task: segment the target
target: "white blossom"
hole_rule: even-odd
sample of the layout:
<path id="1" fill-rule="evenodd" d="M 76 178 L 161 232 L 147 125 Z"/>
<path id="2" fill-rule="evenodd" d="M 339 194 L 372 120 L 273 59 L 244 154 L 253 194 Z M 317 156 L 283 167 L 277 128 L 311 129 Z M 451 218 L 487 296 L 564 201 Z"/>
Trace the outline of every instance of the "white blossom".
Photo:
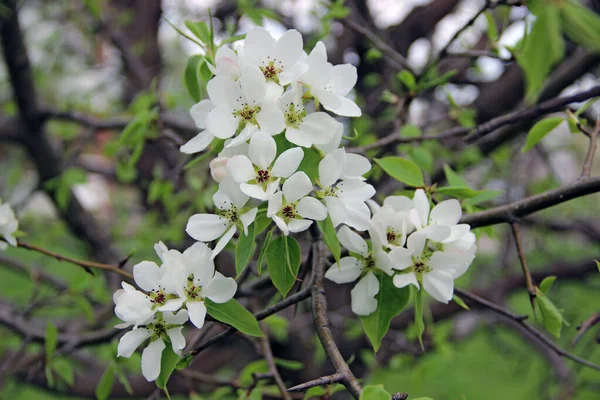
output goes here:
<path id="1" fill-rule="evenodd" d="M 183 325 L 188 320 L 188 312 L 185 310 L 181 310 L 176 314 L 169 312 L 158 313 L 149 321 L 143 326 L 137 326 L 122 336 L 118 345 L 118 356 L 122 357 L 129 358 L 137 348 L 145 341 L 149 339 L 148 346 L 142 351 L 141 367 L 143 376 L 149 381 L 154 381 L 160 376 L 162 352 L 166 346 L 165 342 L 170 342 L 173 350 L 176 354 L 180 354 L 185 347 L 186 341 L 182 333 Z"/>
<path id="2" fill-rule="evenodd" d="M 308 229 L 314 220 L 320 221 L 327 218 L 327 209 L 316 199 L 307 195 L 311 192 L 313 186 L 309 178 L 305 173 L 300 171 L 295 173 L 286 180 L 282 187 L 282 191 L 276 193 L 269 199 L 267 211 L 267 217 L 271 218 L 286 236 L 291 232 L 300 232 Z"/>
<path id="3" fill-rule="evenodd" d="M 213 251 L 214 258 L 227 244 L 235 234 L 240 227 L 247 236 L 248 232 L 248 227 L 255 219 L 257 212 L 257 208 L 251 208 L 247 210 L 244 208 L 249 199 L 248 196 L 240 191 L 238 185 L 231 177 L 227 177 L 220 184 L 219 189 L 213 197 L 213 201 L 217 209 L 216 214 L 207 214 L 205 213 L 192 215 L 189 219 L 186 228 L 186 232 L 193 238 L 202 242 L 209 242 L 214 240 L 220 238 Z"/>
<path id="4" fill-rule="evenodd" d="M 14 234 L 18 229 L 19 224 L 14 212 L 8 202 L 3 204 L 0 198 L 0 240 L 0 250 L 5 250 L 9 245 L 16 246 L 17 242 Z"/>
<path id="5" fill-rule="evenodd" d="M 207 64 L 209 69 L 216 76 L 225 76 L 237 80 L 241 74 L 241 57 L 232 49 L 226 46 L 220 46 L 215 55 L 215 66 L 209 63 Z"/>
<path id="6" fill-rule="evenodd" d="M 225 146 L 218 156 L 210 161 L 209 166 L 211 171 L 211 175 L 216 182 L 220 182 L 226 177 L 230 175 L 227 169 L 227 163 L 232 156 L 239 155 L 248 155 L 248 143 L 243 142 L 235 146 L 229 146 L 231 139 L 229 139 L 225 142 Z"/>
<path id="7" fill-rule="evenodd" d="M 270 135 L 259 132 L 251 138 L 247 156 L 243 155 L 234 156 L 227 162 L 227 169 L 234 180 L 240 184 L 240 188 L 242 192 L 251 197 L 261 200 L 268 200 L 275 192 L 278 188 L 281 179 L 290 177 L 297 169 L 305 155 L 301 148 L 296 147 L 285 151 L 275 160 L 277 149 L 275 141 Z"/>
<path id="8" fill-rule="evenodd" d="M 307 58 L 307 63 L 309 67 L 308 71 L 299 78 L 299 81 L 306 86 L 314 97 L 324 108 L 341 116 L 356 117 L 362 114 L 360 108 L 351 100 L 345 96 L 351 91 L 357 81 L 357 73 L 356 68 L 350 64 L 343 64 L 334 66 L 327 61 L 327 56 L 325 47 L 322 42 L 318 42 Z"/>

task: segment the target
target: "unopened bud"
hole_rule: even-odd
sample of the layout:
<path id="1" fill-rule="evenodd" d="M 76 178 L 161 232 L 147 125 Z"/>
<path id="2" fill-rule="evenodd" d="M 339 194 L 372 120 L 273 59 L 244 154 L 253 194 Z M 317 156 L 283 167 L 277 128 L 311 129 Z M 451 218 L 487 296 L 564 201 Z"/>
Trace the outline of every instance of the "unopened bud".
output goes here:
<path id="1" fill-rule="evenodd" d="M 226 167 L 228 160 L 229 162 L 229 157 L 218 157 L 214 159 L 209 163 L 211 171 L 211 175 L 216 182 L 220 182 L 228 175 L 228 171 Z"/>

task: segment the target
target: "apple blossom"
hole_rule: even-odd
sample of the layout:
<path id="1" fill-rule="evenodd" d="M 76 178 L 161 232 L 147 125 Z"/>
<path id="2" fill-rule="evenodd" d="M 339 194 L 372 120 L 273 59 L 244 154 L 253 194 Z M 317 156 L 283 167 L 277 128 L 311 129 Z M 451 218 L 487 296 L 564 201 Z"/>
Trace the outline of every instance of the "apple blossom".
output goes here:
<path id="1" fill-rule="evenodd" d="M 220 46 L 215 55 L 215 67 L 210 63 L 206 63 L 211 72 L 216 76 L 225 76 L 237 80 L 241 74 L 241 56 L 240 58 L 237 52 L 226 46 Z"/>
<path id="2" fill-rule="evenodd" d="M 137 326 L 122 336 L 119 342 L 117 350 L 119 357 L 129 358 L 133 353 L 145 340 L 149 339 L 148 345 L 142 352 L 141 366 L 143 376 L 149 381 L 153 381 L 157 379 L 160 374 L 161 366 L 162 350 L 166 347 L 165 342 L 170 342 L 173 350 L 176 354 L 180 354 L 185 347 L 186 341 L 182 333 L 183 325 L 188 320 L 188 312 L 185 310 L 181 310 L 176 314 L 170 312 L 158 313 L 152 319 L 142 326 Z"/>
<path id="3" fill-rule="evenodd" d="M 303 172 L 297 172 L 286 180 L 282 187 L 282 191 L 276 193 L 269 199 L 267 211 L 267 217 L 271 218 L 286 236 L 291 232 L 300 232 L 308 229 L 314 220 L 320 221 L 327 218 L 327 209 L 317 199 L 308 196 L 313 187 L 311 182 L 307 175 Z"/>
<path id="4" fill-rule="evenodd" d="M 247 156 L 243 155 L 234 156 L 227 162 L 227 169 L 234 180 L 240 184 L 240 188 L 242 192 L 251 197 L 261 200 L 268 200 L 275 192 L 279 186 L 280 179 L 289 177 L 296 171 L 304 156 L 303 150 L 297 147 L 285 151 L 275 160 L 277 149 L 275 141 L 270 135 L 259 132 L 251 138 Z"/>
<path id="5" fill-rule="evenodd" d="M 8 202 L 3 204 L 0 198 L 0 240 L 0 250 L 5 250 L 9 245 L 16 246 L 17 242 L 13 234 L 17 231 L 19 224 L 14 212 Z"/>

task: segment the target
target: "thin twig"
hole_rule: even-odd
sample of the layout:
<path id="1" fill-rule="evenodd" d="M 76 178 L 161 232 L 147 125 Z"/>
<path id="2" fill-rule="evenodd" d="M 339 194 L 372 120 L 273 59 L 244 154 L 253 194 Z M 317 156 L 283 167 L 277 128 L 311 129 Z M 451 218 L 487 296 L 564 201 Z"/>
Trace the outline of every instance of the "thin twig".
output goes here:
<path id="1" fill-rule="evenodd" d="M 314 325 L 321 343 L 330 361 L 338 373 L 343 375 L 341 382 L 354 397 L 358 399 L 362 391 L 362 387 L 350 369 L 340 352 L 331 332 L 327 315 L 327 304 L 324 287 L 325 262 L 326 258 L 323 248 L 323 244 L 316 229 L 310 229 L 314 239 L 313 264 L 314 284 L 312 288 L 312 309 Z"/>
<path id="2" fill-rule="evenodd" d="M 486 10 L 492 6 L 491 0 L 486 0 L 482 8 L 464 25 L 460 28 L 446 44 L 442 49 L 439 54 L 437 61 L 441 60 L 448 54 L 449 48 L 453 42 L 477 20 Z"/>
<path id="3" fill-rule="evenodd" d="M 595 128 L 591 131 L 582 125 L 578 125 L 578 127 L 589 139 L 589 146 L 587 154 L 584 163 L 582 173 L 580 179 L 585 179 L 590 177 L 594 158 L 597 146 L 597 139 L 600 132 L 600 118 L 596 122 Z"/>
<path id="4" fill-rule="evenodd" d="M 341 382 L 345 378 L 341 373 L 337 372 L 337 373 L 331 375 L 325 376 L 320 377 L 316 379 L 300 384 L 287 389 L 288 392 L 294 392 L 305 391 L 313 387 L 319 386 L 323 386 Z"/>
<path id="5" fill-rule="evenodd" d="M 514 314 L 508 310 L 498 305 L 492 303 L 473 294 L 459 289 L 455 289 L 456 292 L 472 301 L 481 305 L 515 322 L 516 323 L 550 349 L 552 350 L 560 356 L 567 358 L 575 362 L 593 369 L 600 371 L 600 366 L 590 362 L 562 349 L 535 328 L 530 325 L 521 317 Z M 494 305 L 491 308 L 490 305 Z"/>
<path id="6" fill-rule="evenodd" d="M 600 312 L 591 316 L 578 327 L 578 332 L 574 339 L 572 340 L 571 345 L 573 347 L 577 344 L 583 335 L 597 324 L 600 323 Z"/>
<path id="7" fill-rule="evenodd" d="M 517 222 L 513 222 L 510 224 L 516 246 L 518 255 L 525 279 L 526 285 L 528 291 L 531 304 L 533 310 L 535 313 L 535 302 L 536 292 L 532 278 L 528 266 L 524 250 L 519 226 Z"/>
<path id="8" fill-rule="evenodd" d="M 287 400 L 291 400 L 291 396 L 287 392 L 285 384 L 282 379 L 278 371 L 274 358 L 270 344 L 268 335 L 265 333 L 260 339 L 263 356 L 267 363 L 269 371 L 272 375 L 278 389 L 281 394 L 283 399 Z"/>
<path id="9" fill-rule="evenodd" d="M 75 259 L 37 246 L 20 241 L 18 241 L 18 247 L 38 252 L 54 258 L 59 261 L 65 261 L 82 267 L 91 273 L 91 269 L 98 269 L 107 271 L 118 274 L 126 278 L 131 280 L 133 279 L 133 275 L 117 266 L 95 262 Z"/>

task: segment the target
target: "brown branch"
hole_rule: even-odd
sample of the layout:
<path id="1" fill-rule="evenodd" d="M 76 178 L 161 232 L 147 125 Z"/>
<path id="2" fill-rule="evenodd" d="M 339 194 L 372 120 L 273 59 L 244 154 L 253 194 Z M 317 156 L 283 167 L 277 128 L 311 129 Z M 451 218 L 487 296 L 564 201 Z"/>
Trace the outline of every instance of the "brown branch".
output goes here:
<path id="1" fill-rule="evenodd" d="M 536 292 L 532 278 L 528 266 L 523 245 L 519 225 L 515 221 L 510 224 L 516 246 L 518 255 L 525 279 L 526 285 L 528 291 L 531 304 L 533 310 L 535 313 L 535 302 Z"/>
<path id="2" fill-rule="evenodd" d="M 321 343 L 330 361 L 337 372 L 343 375 L 343 379 L 340 381 L 354 397 L 358 399 L 362 391 L 361 386 L 342 356 L 339 349 L 336 344 L 330 329 L 327 313 L 327 302 L 325 294 L 324 283 L 325 265 L 326 257 L 324 253 L 323 245 L 318 232 L 314 229 L 310 229 L 314 239 L 313 260 L 313 268 L 314 284 L 312 287 L 312 310 L 314 325 Z"/>
<path id="3" fill-rule="evenodd" d="M 268 335 L 265 333 L 260 339 L 263 356 L 267 363 L 269 371 L 273 378 L 280 392 L 283 399 L 287 400 L 291 400 L 291 396 L 287 392 L 285 384 L 282 379 L 278 371 L 273 354 L 270 344 Z"/>
<path id="4" fill-rule="evenodd" d="M 466 215 L 462 217 L 460 223 L 470 224 L 472 228 L 477 227 L 492 225 L 500 223 L 510 223 L 520 218 L 533 213 L 573 199 L 600 191 L 600 177 L 594 177 L 592 178 L 582 179 L 575 182 L 547 192 L 529 197 L 523 199 L 503 206 L 497 207 L 484 211 Z"/>
<path id="5" fill-rule="evenodd" d="M 579 326 L 577 327 L 578 331 L 577 335 L 575 337 L 571 343 L 571 346 L 574 347 L 578 343 L 582 336 L 597 324 L 600 323 L 600 312 L 595 314 L 590 317 Z"/>
<path id="6" fill-rule="evenodd" d="M 325 376 L 291 387 L 286 391 L 293 392 L 305 391 L 313 387 L 329 385 L 340 382 L 344 379 L 344 375 L 338 372 L 331 375 Z"/>
<path id="7" fill-rule="evenodd" d="M 491 309 L 497 313 L 516 321 L 521 321 L 525 320 L 529 317 L 525 315 L 519 315 L 515 314 L 508 310 L 499 306 L 494 303 L 487 300 L 473 293 L 457 288 L 455 288 L 455 292 L 462 297 L 466 298 L 484 307 Z"/>
<path id="8" fill-rule="evenodd" d="M 100 263 L 91 261 L 81 260 L 61 255 L 55 252 L 30 244 L 18 240 L 17 248 L 18 247 L 37 252 L 54 258 L 60 261 L 65 261 L 80 266 L 90 273 L 92 273 L 90 269 L 98 269 L 108 271 L 122 276 L 133 281 L 133 275 L 115 265 Z"/>
<path id="9" fill-rule="evenodd" d="M 587 154 L 585 159 L 581 176 L 581 179 L 589 178 L 591 174 L 592 166 L 597 146 L 597 139 L 600 132 L 600 118 L 596 122 L 595 128 L 591 131 L 582 125 L 578 125 L 578 127 L 589 139 L 589 146 Z"/>
<path id="10" fill-rule="evenodd" d="M 498 305 L 494 305 L 494 307 L 488 307 L 491 303 L 487 301 L 482 302 L 480 297 L 461 290 L 457 290 L 458 293 L 472 301 L 501 315 L 513 321 L 521 327 L 528 333 L 559 355 L 580 364 L 596 370 L 600 371 L 600 366 L 590 362 L 562 349 L 535 328 L 530 325 L 523 319 L 513 314 L 508 310 Z"/>

